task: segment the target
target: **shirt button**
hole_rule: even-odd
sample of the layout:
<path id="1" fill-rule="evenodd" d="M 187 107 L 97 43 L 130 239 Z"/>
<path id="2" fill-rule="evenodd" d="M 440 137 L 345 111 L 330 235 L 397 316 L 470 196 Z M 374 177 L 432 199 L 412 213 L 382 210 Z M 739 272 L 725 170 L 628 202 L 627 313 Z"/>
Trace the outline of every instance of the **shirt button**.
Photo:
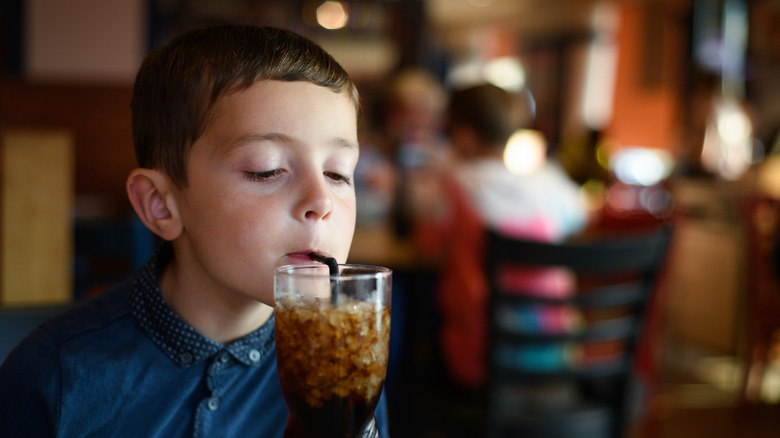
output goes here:
<path id="1" fill-rule="evenodd" d="M 251 349 L 248 355 L 248 356 L 251 362 L 256 362 L 260 360 L 260 353 L 258 350 L 254 349 Z"/>
<path id="2" fill-rule="evenodd" d="M 211 411 L 216 411 L 219 407 L 219 398 L 217 397 L 213 397 L 207 400 L 207 408 Z"/>
<path id="3" fill-rule="evenodd" d="M 228 362 L 230 360 L 229 353 L 225 352 L 223 352 L 219 357 L 219 361 L 224 364 Z"/>
<path id="4" fill-rule="evenodd" d="M 192 353 L 186 352 L 180 354 L 180 361 L 185 364 L 188 364 L 192 362 L 193 358 L 191 354 Z"/>

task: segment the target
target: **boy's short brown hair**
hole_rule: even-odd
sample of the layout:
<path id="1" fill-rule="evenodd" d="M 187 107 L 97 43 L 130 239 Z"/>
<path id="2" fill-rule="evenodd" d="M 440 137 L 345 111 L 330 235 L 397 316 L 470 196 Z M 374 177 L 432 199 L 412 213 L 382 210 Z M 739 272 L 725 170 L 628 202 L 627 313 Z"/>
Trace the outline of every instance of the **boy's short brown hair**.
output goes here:
<path id="1" fill-rule="evenodd" d="M 317 44 L 291 31 L 270 27 L 236 26 L 216 26 L 191 31 L 150 52 L 143 61 L 135 80 L 131 105 L 133 134 L 136 157 L 139 167 L 163 170 L 178 187 L 187 186 L 187 159 L 192 145 L 204 132 L 215 102 L 223 95 L 246 88 L 261 80 L 306 81 L 330 88 L 339 93 L 349 93 L 358 107 L 357 88 L 342 67 Z"/>

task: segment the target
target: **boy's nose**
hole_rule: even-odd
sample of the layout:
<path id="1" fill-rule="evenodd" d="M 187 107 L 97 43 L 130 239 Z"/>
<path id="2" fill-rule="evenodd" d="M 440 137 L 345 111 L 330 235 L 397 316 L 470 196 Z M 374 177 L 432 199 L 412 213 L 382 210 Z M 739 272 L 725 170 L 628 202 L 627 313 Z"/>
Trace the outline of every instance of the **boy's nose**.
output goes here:
<path id="1" fill-rule="evenodd" d="M 314 220 L 325 219 L 329 215 L 333 208 L 333 201 L 325 176 L 321 175 L 317 178 L 310 178 L 308 183 L 303 185 L 301 201 L 298 208 L 298 217 L 302 220 Z"/>

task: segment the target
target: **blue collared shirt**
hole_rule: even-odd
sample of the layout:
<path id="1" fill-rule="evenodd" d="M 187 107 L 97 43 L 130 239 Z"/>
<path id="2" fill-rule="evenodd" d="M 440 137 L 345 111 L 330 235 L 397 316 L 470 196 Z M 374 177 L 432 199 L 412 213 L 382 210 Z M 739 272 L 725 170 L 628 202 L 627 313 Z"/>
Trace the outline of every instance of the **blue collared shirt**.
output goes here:
<path id="1" fill-rule="evenodd" d="M 275 360 L 273 318 L 257 330 L 230 344 L 221 344 L 208 339 L 186 323 L 166 304 L 159 291 L 157 273 L 168 260 L 155 256 L 132 278 L 39 327 L 12 352 L 0 368 L 0 437 L 257 437 L 282 438 L 288 412 L 282 396 Z M 388 437 L 387 411 L 383 396 L 376 413 L 381 437 Z"/>

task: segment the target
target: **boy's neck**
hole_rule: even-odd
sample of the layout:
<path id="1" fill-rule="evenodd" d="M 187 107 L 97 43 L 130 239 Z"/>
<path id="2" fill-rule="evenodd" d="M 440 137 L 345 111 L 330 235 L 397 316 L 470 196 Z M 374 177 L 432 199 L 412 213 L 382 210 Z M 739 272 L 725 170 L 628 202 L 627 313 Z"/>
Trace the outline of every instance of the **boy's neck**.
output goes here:
<path id="1" fill-rule="evenodd" d="M 244 296 L 235 295 L 231 296 L 209 293 L 196 285 L 185 284 L 178 272 L 176 263 L 173 259 L 163 270 L 160 280 L 160 287 L 163 298 L 180 317 L 200 333 L 214 341 L 225 344 L 235 341 L 259 328 L 268 321 L 272 314 L 273 308 Z"/>

